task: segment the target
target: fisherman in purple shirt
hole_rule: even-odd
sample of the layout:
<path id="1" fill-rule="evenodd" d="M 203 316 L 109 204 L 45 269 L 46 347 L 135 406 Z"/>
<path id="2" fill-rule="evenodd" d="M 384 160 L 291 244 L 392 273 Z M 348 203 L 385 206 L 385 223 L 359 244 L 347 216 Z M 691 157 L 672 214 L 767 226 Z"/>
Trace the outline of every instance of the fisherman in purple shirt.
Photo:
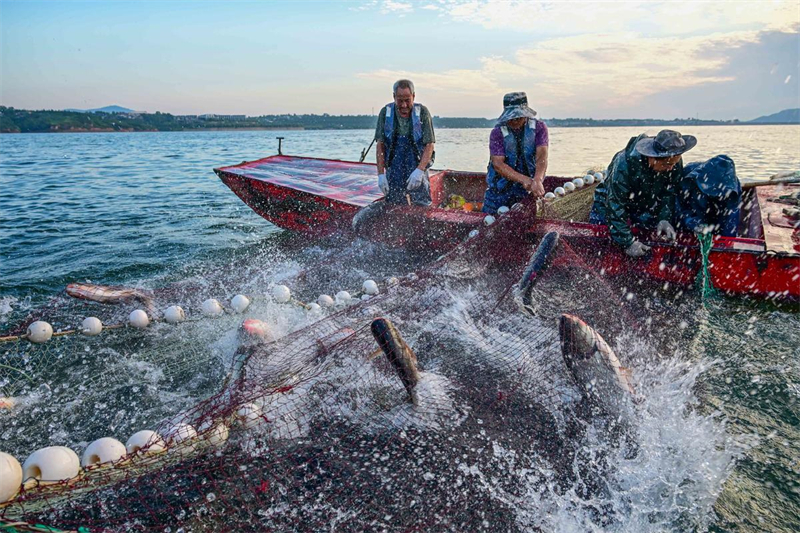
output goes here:
<path id="1" fill-rule="evenodd" d="M 547 127 L 543 121 L 536 119 L 536 112 L 528 107 L 526 92 L 515 92 L 504 95 L 504 110 L 491 133 L 489 142 L 490 154 L 487 176 L 487 186 L 483 208 L 484 212 L 493 214 L 502 206 L 511 206 L 531 194 L 537 197 L 544 196 L 543 181 L 547 166 L 549 137 Z"/>

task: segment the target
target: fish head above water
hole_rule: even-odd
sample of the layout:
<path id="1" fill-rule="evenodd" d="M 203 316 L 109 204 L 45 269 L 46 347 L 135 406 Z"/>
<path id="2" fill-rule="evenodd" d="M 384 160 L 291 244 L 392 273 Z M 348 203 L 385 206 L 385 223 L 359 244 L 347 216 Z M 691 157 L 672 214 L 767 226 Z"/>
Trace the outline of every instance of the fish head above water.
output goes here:
<path id="1" fill-rule="evenodd" d="M 594 396 L 606 395 L 600 399 L 602 404 L 609 399 L 607 395 L 614 395 L 621 392 L 632 397 L 635 393 L 629 370 L 621 365 L 616 355 L 600 334 L 578 317 L 570 314 L 563 314 L 559 319 L 559 332 L 564 362 L 578 385 L 587 393 Z M 602 385 L 607 385 L 606 390 L 600 390 Z"/>

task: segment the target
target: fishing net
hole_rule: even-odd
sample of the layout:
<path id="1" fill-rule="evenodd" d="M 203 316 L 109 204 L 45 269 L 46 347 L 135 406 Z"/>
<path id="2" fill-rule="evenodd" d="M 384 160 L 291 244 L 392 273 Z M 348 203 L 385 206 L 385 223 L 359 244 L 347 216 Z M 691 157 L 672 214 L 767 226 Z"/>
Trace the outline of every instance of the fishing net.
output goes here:
<path id="1" fill-rule="evenodd" d="M 588 222 L 590 209 L 593 202 L 596 185 L 591 185 L 576 190 L 567 195 L 559 197 L 551 201 L 540 202 L 539 210 L 537 217 L 547 220 L 561 220 L 573 222 Z"/>
<path id="2" fill-rule="evenodd" d="M 141 428 L 157 432 L 143 448 L 111 463 L 90 466 L 70 480 L 47 484 L 29 480 L 18 497 L 0 507 L 0 523 L 10 531 L 47 523 L 65 530 L 116 531 L 482 531 L 520 531 L 546 527 L 547 521 L 529 505 L 544 494 L 574 492 L 601 529 L 619 511 L 597 501 L 603 461 L 581 455 L 581 395 L 562 360 L 556 319 L 563 313 L 577 314 L 612 340 L 617 333 L 647 326 L 640 318 L 647 303 L 631 297 L 629 289 L 592 271 L 563 239 L 524 309 L 514 289 L 541 235 L 531 243 L 514 228 L 511 216 L 502 219 L 436 261 L 381 286 L 381 293 L 319 315 L 296 302 L 281 304 L 266 299 L 242 315 L 227 313 L 218 318 L 190 320 L 176 326 L 160 322 L 144 330 L 120 328 L 95 337 L 61 335 L 42 345 L 18 339 L 4 342 L 0 356 L 0 385 L 5 396 L 26 398 L 18 407 L 0 413 L 4 451 L 21 458 L 39 447 L 58 444 L 81 450 L 94 439 L 112 435 L 123 441 Z M 61 296 L 7 333 L 20 333 L 33 318 L 47 319 L 58 330 L 73 329 L 83 316 L 101 316 L 107 324 L 121 323 L 141 301 L 113 307 Z M 370 326 L 378 316 L 390 320 L 417 356 L 420 374 L 412 402 L 397 372 L 374 337 Z M 157 309 L 176 302 L 196 308 L 206 295 L 178 286 L 152 294 Z M 248 315 L 269 324 L 272 334 L 260 337 L 239 326 Z M 308 277 L 297 277 L 294 283 L 300 298 Z"/>

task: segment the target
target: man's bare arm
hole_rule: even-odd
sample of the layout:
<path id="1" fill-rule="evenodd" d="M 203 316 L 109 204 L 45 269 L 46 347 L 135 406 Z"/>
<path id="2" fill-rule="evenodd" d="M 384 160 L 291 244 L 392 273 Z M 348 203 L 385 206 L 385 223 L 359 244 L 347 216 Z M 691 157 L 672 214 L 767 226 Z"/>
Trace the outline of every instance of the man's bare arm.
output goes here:
<path id="1" fill-rule="evenodd" d="M 434 143 L 428 143 L 425 147 L 423 152 L 421 156 L 420 162 L 417 168 L 423 171 L 427 169 L 429 163 L 430 163 L 434 150 Z"/>
<path id="2" fill-rule="evenodd" d="M 545 193 L 543 185 L 543 181 L 546 174 L 548 163 L 548 145 L 542 145 L 537 147 L 536 148 L 536 169 L 533 180 L 535 184 L 531 190 L 535 196 L 543 196 Z"/>

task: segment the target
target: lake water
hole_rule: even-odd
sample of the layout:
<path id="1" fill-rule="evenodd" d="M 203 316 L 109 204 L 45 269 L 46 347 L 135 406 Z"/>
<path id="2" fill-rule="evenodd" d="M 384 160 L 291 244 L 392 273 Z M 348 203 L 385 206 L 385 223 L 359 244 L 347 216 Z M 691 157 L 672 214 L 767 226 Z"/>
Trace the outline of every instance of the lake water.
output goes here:
<path id="1" fill-rule="evenodd" d="M 222 270 L 252 276 L 255 261 L 263 258 L 257 251 L 281 241 L 283 232 L 253 213 L 217 179 L 211 169 L 271 155 L 277 151 L 276 136 L 284 136 L 283 153 L 354 161 L 369 143 L 372 131 L 353 131 L 251 131 L 2 135 L 0 146 L 0 330 L 9 327 L 73 281 L 153 287 Z M 721 476 L 719 492 L 706 493 L 710 515 L 701 528 L 716 531 L 797 531 L 800 527 L 800 319 L 795 311 L 724 298 L 710 304 L 697 341 L 678 354 L 658 354 L 696 369 L 695 381 L 690 388 L 692 409 L 714 414 L 713 431 L 723 431 L 734 459 L 727 465 L 706 465 L 697 457 L 697 475 Z M 703 160 L 723 152 L 734 158 L 740 178 L 764 179 L 777 172 L 800 169 L 800 126 L 721 126 L 678 129 L 698 137 L 698 146 L 686 155 L 685 161 Z M 607 165 L 616 151 L 642 130 L 635 128 L 552 128 L 548 174 L 578 176 L 591 167 Z M 436 168 L 485 171 L 488 129 L 437 130 Z M 0 415 L 0 436 L 18 455 L 43 443 L 24 440 L 31 431 Z M 296 255 L 304 252 L 296 247 L 271 254 L 272 271 L 288 275 L 296 270 Z M 61 436 L 83 440 L 87 435 L 65 429 Z M 702 433 L 685 438 L 703 439 Z"/>

